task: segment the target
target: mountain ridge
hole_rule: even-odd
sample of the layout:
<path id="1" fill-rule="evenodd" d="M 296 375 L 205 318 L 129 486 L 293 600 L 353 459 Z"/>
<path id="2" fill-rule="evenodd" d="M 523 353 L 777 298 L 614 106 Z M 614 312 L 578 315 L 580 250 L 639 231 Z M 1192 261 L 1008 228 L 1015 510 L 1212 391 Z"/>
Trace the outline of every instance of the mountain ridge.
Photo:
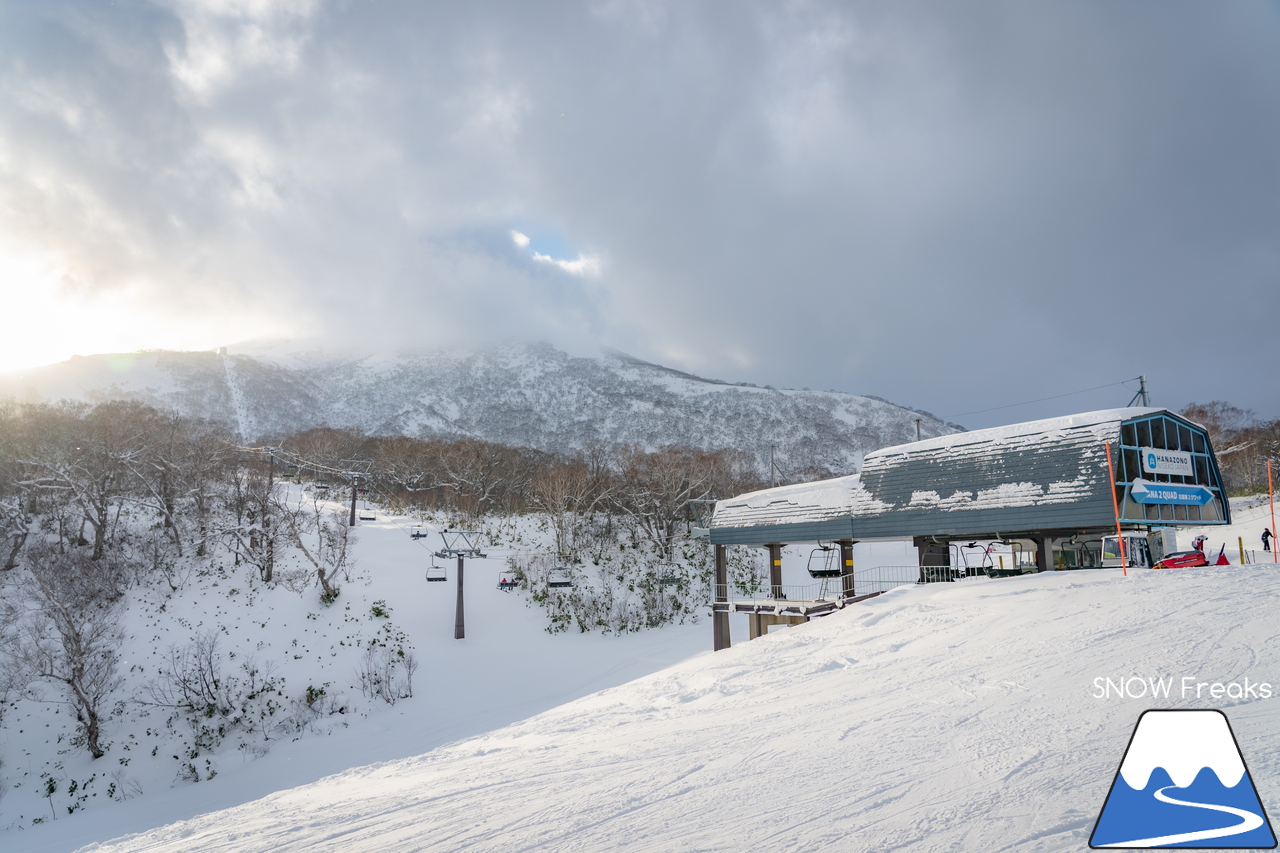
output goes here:
<path id="1" fill-rule="evenodd" d="M 651 447 L 672 444 L 745 450 L 766 466 L 771 445 L 783 469 L 852 472 L 870 450 L 915 440 L 917 417 L 922 438 L 961 430 L 926 413 L 875 398 L 832 391 L 781 389 L 709 379 L 608 349 L 597 357 L 575 356 L 544 343 L 512 343 L 477 351 L 416 350 L 391 353 L 339 352 L 304 343 L 256 342 L 212 351 L 150 351 L 73 357 L 68 361 L 0 377 L 0 396 L 23 402 L 129 399 L 232 425 L 248 442 L 321 426 L 359 429 L 369 434 L 477 438 L 551 452 L 574 453 L 596 444 L 637 443 Z"/>

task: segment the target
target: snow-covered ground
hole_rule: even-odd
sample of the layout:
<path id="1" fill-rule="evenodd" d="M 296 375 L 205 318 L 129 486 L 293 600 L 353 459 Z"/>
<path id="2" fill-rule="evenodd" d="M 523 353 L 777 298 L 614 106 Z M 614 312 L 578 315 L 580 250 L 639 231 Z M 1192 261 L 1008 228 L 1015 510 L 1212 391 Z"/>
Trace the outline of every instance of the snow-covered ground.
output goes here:
<path id="1" fill-rule="evenodd" d="M 1272 617 L 1280 572 L 1270 565 L 1155 572 L 1086 571 L 902 588 L 827 618 L 692 660 L 564 705 L 525 721 L 413 757 L 351 770 L 312 784 L 92 849 L 102 851 L 202 851 L 645 850 L 922 850 L 1083 850 L 1138 716 L 1145 708 L 1223 708 L 1229 717 L 1264 805 L 1280 799 L 1280 755 L 1273 749 L 1280 723 L 1280 628 Z M 1169 699 L 1099 697 L 1099 679 L 1173 679 Z M 1271 698 L 1196 698 L 1195 683 L 1245 684 L 1272 684 Z"/>
<path id="2" fill-rule="evenodd" d="M 356 564 L 336 603 L 323 607 L 313 582 L 300 595 L 280 586 L 264 589 L 248 567 L 227 567 L 175 577 L 184 588 L 171 596 L 162 582 L 129 590 L 126 610 L 124 664 L 135 686 L 154 676 L 167 650 L 216 630 L 226 675 L 244 677 L 234 666 L 251 655 L 260 666 L 271 665 L 284 682 L 278 717 L 295 712 L 308 722 L 303 732 L 274 732 L 270 739 L 235 733 L 189 762 L 192 735 L 184 722 L 168 727 L 168 710 L 128 702 L 106 726 L 107 755 L 96 761 L 71 742 L 75 724 L 65 705 L 24 700 L 6 710 L 0 732 L 0 849 L 62 851 L 247 801 L 359 765 L 419 754 L 456 740 L 498 728 L 607 687 L 621 684 L 711 648 L 711 628 L 708 620 L 620 636 L 547 633 L 547 615 L 520 592 L 499 592 L 495 583 L 505 563 L 501 555 L 530 547 L 537 518 L 524 518 L 506 526 L 508 534 L 525 538 L 488 551 L 492 558 L 466 561 L 466 639 L 454 640 L 456 561 L 435 560 L 448 568 L 447 583 L 426 583 L 424 575 L 443 539 L 436 533 L 419 542 L 408 537 L 414 521 L 377 512 L 377 520 L 357 526 Z M 391 706 L 363 695 L 355 685 L 361 650 L 372 639 L 394 637 L 419 660 L 411 697 Z M 327 690 L 314 719 L 298 706 L 308 686 Z M 45 799 L 46 778 L 55 779 L 58 790 Z M 191 782 L 187 765 L 193 763 L 201 781 Z"/>
<path id="3" fill-rule="evenodd" d="M 6 851 L 137 850 L 590 850 L 740 850 L 764 844 L 790 850 L 1083 850 L 1139 712 L 1151 707 L 1225 708 L 1265 805 L 1280 811 L 1280 758 L 1270 746 L 1280 729 L 1280 631 L 1271 615 L 1280 585 L 1280 568 L 1268 564 L 1156 572 L 1084 571 L 906 587 L 825 618 L 748 643 L 743 621 L 733 622 L 734 649 L 712 655 L 709 621 L 622 636 L 547 634 L 545 613 L 494 587 L 501 560 L 467 562 L 467 640 L 453 640 L 454 564 L 447 583 L 426 584 L 422 575 L 441 539 L 409 540 L 410 521 L 380 516 L 359 526 L 358 568 L 332 608 L 282 589 L 253 591 L 241 568 L 189 578 L 187 593 L 167 599 L 154 589 L 131 591 L 129 664 L 154 666 L 154 652 L 220 623 L 225 644 L 279 662 L 290 697 L 315 684 L 351 705 L 348 713 L 321 716 L 297 740 L 278 736 L 265 748 L 213 750 L 199 783 L 178 777 L 180 733 L 163 729 L 164 713 L 133 706 L 108 729 L 112 748 L 96 763 L 66 742 L 70 722 L 52 706 L 23 701 L 5 716 L 1 847 Z M 353 688 L 356 644 L 400 631 L 421 662 L 412 697 L 388 707 Z M 1098 696 L 1098 679 L 1173 678 L 1170 698 Z M 1182 696 L 1182 677 L 1196 683 L 1269 683 L 1274 699 Z M 1236 526 L 1206 531 L 1212 544 L 1261 532 L 1256 500 L 1235 507 Z M 103 802 L 110 771 L 143 789 L 125 802 Z M 37 767 L 60 761 L 59 790 L 45 800 Z M 786 580 L 801 581 L 807 550 L 789 548 Z M 898 557 L 870 550 L 859 562 Z M 98 798 L 83 799 L 92 773 Z"/>

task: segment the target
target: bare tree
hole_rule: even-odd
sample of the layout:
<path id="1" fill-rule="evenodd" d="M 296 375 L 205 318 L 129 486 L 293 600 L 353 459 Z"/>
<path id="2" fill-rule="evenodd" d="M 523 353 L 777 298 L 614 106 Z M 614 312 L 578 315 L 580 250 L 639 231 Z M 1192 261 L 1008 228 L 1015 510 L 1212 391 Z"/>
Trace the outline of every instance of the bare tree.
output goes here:
<path id="1" fill-rule="evenodd" d="M 607 467 L 580 460 L 568 460 L 545 465 L 535 473 L 530 484 L 534 505 L 546 513 L 554 535 L 557 554 L 577 559 L 584 535 L 596 513 L 614 496 L 614 482 Z"/>
<path id="2" fill-rule="evenodd" d="M 262 580 L 268 583 L 273 581 L 277 557 L 294 537 L 294 526 L 284 516 L 302 511 L 299 507 L 293 507 L 284 499 L 281 485 L 273 476 L 272 461 L 251 458 L 242 460 L 230 472 L 228 481 L 227 504 L 232 514 L 225 530 L 239 561 L 243 560 L 256 568 Z"/>
<path id="3" fill-rule="evenodd" d="M 76 506 L 93 533 L 93 560 L 102 559 L 112 524 L 111 508 L 118 506 L 132 486 L 132 470 L 141 460 L 144 448 L 142 420 L 150 410 L 138 403 L 110 401 L 91 407 L 74 403 L 62 403 L 55 407 L 40 407 L 29 415 L 33 428 L 49 427 L 34 454 L 22 461 L 30 473 L 26 484 L 61 495 L 64 500 Z"/>
<path id="4" fill-rule="evenodd" d="M 339 574 L 350 568 L 349 552 L 356 539 L 347 522 L 347 517 L 342 511 L 329 508 L 317 497 L 300 495 L 296 504 L 281 503 L 281 527 L 313 568 L 322 591 L 322 599 L 330 603 L 338 596 L 339 588 L 335 583 Z"/>
<path id="5" fill-rule="evenodd" d="M 74 712 L 84 744 L 94 758 L 100 758 L 105 752 L 101 744 L 102 726 L 108 716 L 107 705 L 110 696 L 123 682 L 117 671 L 122 638 L 115 603 L 122 593 L 125 581 L 123 568 L 112 557 L 95 561 L 80 551 L 60 552 L 44 543 L 27 551 L 29 608 L 24 617 L 20 640 L 15 646 L 16 656 L 29 677 L 58 684 L 63 690 L 64 700 Z"/>
<path id="6" fill-rule="evenodd" d="M 17 407 L 11 402 L 0 401 L 0 571 L 9 571 L 15 567 L 17 558 L 30 533 L 31 520 L 29 493 L 31 489 L 23 484 L 23 467 L 19 462 L 21 433 Z"/>

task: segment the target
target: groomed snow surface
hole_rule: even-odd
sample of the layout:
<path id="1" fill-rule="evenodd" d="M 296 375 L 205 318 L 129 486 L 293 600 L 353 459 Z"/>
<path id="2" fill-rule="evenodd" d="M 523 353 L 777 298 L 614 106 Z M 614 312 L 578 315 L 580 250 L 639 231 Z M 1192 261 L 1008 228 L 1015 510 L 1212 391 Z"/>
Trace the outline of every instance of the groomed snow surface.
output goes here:
<path id="1" fill-rule="evenodd" d="M 582 698 L 522 722 L 414 757 L 353 770 L 241 806 L 92 848 L 101 851 L 553 851 L 921 850 L 1082 851 L 1140 712 L 1148 708 L 1222 708 L 1228 714 L 1264 804 L 1280 802 L 1280 764 L 1273 741 L 1280 728 L 1280 699 L 1199 698 L 1097 698 L 1096 679 L 1192 677 L 1196 682 L 1280 682 L 1280 631 L 1274 617 L 1280 570 L 1268 564 L 1176 571 L 1092 571 L 905 587 L 816 622 L 685 661 L 661 672 Z"/>

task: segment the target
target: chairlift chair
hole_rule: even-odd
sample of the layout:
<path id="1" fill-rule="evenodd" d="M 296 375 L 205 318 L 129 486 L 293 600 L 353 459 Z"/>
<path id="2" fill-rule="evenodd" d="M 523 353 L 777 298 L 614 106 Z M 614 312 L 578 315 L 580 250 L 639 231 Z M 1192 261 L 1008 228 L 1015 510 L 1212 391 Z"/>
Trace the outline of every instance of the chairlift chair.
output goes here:
<path id="1" fill-rule="evenodd" d="M 447 570 L 445 566 L 437 565 L 433 562 L 426 571 L 426 580 L 429 582 L 443 582 L 447 581 Z"/>
<path id="2" fill-rule="evenodd" d="M 550 588 L 568 588 L 574 585 L 572 574 L 567 567 L 556 567 L 548 574 L 547 585 Z"/>
<path id="3" fill-rule="evenodd" d="M 372 521 L 376 520 L 376 514 L 371 510 L 363 509 L 358 511 L 358 519 L 364 521 Z"/>
<path id="4" fill-rule="evenodd" d="M 976 542 L 970 542 L 964 545 L 956 547 L 964 567 L 961 576 L 977 576 L 987 574 L 995 567 L 991 552 L 993 545 L 981 545 Z M 976 565 L 971 564 L 969 558 L 970 552 L 977 549 L 983 554 Z"/>
<path id="5" fill-rule="evenodd" d="M 657 564 L 657 581 L 660 586 L 671 586 L 679 583 L 679 577 L 677 573 L 678 568 L 678 564 L 673 562 Z"/>
<path id="6" fill-rule="evenodd" d="M 327 482 L 319 480 L 315 482 L 313 487 L 315 491 L 320 492 L 328 492 L 330 487 Z"/>
<path id="7" fill-rule="evenodd" d="M 411 539 L 417 540 L 426 538 L 430 535 L 427 529 L 419 527 L 413 527 L 410 533 Z"/>
<path id="8" fill-rule="evenodd" d="M 808 572 L 812 578 L 819 579 L 839 578 L 843 573 L 843 568 L 836 559 L 838 551 L 836 547 L 819 543 L 819 547 L 812 550 L 807 565 Z"/>
<path id="9" fill-rule="evenodd" d="M 519 580 L 517 574 L 514 570 L 505 570 L 500 573 L 497 588 L 502 591 L 507 592 L 519 586 Z"/>

